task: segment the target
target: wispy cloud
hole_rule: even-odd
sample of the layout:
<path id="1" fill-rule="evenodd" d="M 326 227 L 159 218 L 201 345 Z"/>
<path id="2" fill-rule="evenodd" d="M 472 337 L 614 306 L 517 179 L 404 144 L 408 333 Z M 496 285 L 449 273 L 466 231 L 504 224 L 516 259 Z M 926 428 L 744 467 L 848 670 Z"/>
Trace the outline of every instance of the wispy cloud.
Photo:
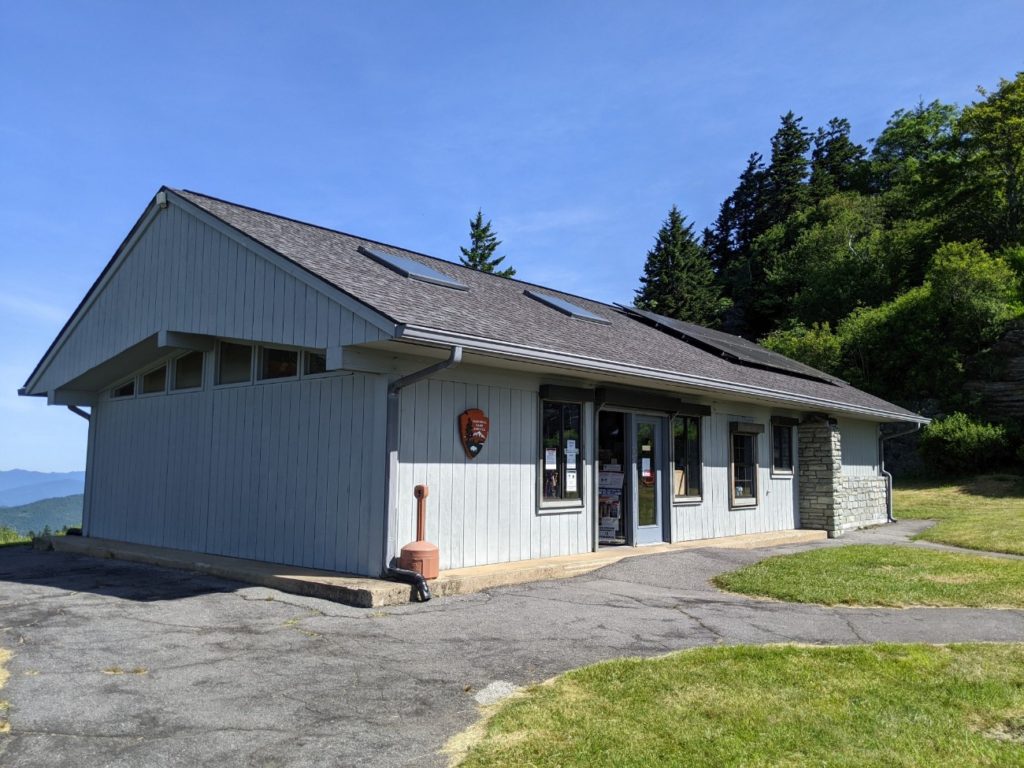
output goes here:
<path id="1" fill-rule="evenodd" d="M 0 294 L 0 310 L 31 319 L 51 323 L 62 323 L 68 316 L 70 312 L 67 308 L 22 296 L 7 294 Z"/>
<path id="2" fill-rule="evenodd" d="M 499 232 L 506 235 L 534 235 L 576 228 L 599 220 L 600 212 L 597 208 L 578 206 L 550 210 L 526 212 L 501 217 Z"/>

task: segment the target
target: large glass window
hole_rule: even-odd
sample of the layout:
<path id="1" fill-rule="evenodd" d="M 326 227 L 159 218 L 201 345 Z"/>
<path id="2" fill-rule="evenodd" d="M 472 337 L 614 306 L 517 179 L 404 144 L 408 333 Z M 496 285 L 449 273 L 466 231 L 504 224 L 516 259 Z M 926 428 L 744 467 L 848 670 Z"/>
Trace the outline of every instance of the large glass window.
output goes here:
<path id="1" fill-rule="evenodd" d="M 174 390 L 194 389 L 202 387 L 203 381 L 203 373 L 204 353 L 195 351 L 178 358 L 174 363 L 174 374 L 172 386 Z"/>
<path id="2" fill-rule="evenodd" d="M 793 455 L 793 427 L 788 425 L 774 424 L 772 428 L 772 449 L 773 457 L 772 468 L 774 472 L 785 473 L 792 473 L 794 468 Z"/>
<path id="3" fill-rule="evenodd" d="M 675 497 L 699 498 L 701 494 L 701 477 L 702 473 L 701 454 L 701 418 L 694 416 L 678 416 L 673 419 L 672 427 L 673 431 L 674 468 L 673 491 Z"/>
<path id="4" fill-rule="evenodd" d="M 583 477 L 582 446 L 581 438 L 582 406 L 578 403 L 569 403 L 542 401 L 542 472 L 543 482 L 542 497 L 544 501 L 576 500 L 581 498 Z"/>
<path id="5" fill-rule="evenodd" d="M 298 376 L 298 352 L 294 350 L 281 349 L 277 348 L 263 347 L 261 351 L 260 373 L 258 377 L 262 380 L 288 378 Z"/>
<path id="6" fill-rule="evenodd" d="M 167 366 L 162 366 L 143 375 L 142 380 L 142 394 L 149 394 L 162 393 L 166 391 L 166 382 Z"/>
<path id="7" fill-rule="evenodd" d="M 217 384 L 231 384 L 249 382 L 252 377 L 252 347 L 248 345 L 241 345 L 228 342 L 221 342 L 219 346 Z"/>
<path id="8" fill-rule="evenodd" d="M 752 505 L 757 503 L 757 434 L 745 432 L 731 432 L 731 454 L 732 500 L 735 505 Z"/>

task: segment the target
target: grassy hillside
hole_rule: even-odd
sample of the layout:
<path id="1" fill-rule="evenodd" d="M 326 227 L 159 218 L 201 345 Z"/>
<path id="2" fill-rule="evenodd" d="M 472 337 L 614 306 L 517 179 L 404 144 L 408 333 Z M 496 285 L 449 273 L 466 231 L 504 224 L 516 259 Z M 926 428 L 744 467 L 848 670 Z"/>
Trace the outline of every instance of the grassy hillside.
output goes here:
<path id="1" fill-rule="evenodd" d="M 20 506 L 0 507 L 0 527 L 6 527 L 22 535 L 26 535 L 29 531 L 40 532 L 47 526 L 54 532 L 67 526 L 76 527 L 81 525 L 83 494 L 77 494 L 63 497 L 45 499 Z"/>

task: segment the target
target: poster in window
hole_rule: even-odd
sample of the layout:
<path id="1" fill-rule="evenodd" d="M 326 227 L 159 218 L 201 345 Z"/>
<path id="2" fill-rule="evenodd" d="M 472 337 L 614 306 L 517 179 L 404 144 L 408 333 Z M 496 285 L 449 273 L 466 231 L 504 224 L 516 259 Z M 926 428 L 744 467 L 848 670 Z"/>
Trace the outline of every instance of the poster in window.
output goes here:
<path id="1" fill-rule="evenodd" d="M 608 464 L 599 474 L 598 478 L 599 532 L 599 537 L 605 540 L 621 539 L 624 535 L 624 520 L 622 514 L 622 500 L 624 480 L 623 474 L 620 465 Z M 613 466 L 615 470 L 608 468 Z"/>
<path id="2" fill-rule="evenodd" d="M 649 457 L 642 457 L 641 462 L 641 474 L 643 478 L 648 478 L 652 477 L 651 460 Z"/>
<path id="3" fill-rule="evenodd" d="M 557 449 L 546 449 L 545 451 L 544 470 L 557 470 Z"/>
<path id="4" fill-rule="evenodd" d="M 565 481 L 565 489 L 567 493 L 577 493 L 577 472 L 571 470 L 566 472 Z"/>

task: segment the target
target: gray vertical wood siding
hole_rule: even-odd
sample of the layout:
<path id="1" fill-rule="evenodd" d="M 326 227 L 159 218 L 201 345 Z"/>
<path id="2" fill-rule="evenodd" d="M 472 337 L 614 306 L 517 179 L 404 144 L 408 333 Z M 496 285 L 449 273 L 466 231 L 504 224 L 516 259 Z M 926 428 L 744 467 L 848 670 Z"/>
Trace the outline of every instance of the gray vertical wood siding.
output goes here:
<path id="1" fill-rule="evenodd" d="M 839 425 L 841 441 L 841 455 L 844 474 L 850 476 L 873 476 L 879 474 L 878 459 L 878 423 L 846 418 L 839 418 Z"/>
<path id="2" fill-rule="evenodd" d="M 324 294 L 175 205 L 158 212 L 131 249 L 122 256 L 104 287 L 92 300 L 35 384 L 35 391 L 51 391 L 162 329 L 313 348 L 324 348 L 379 340 L 386 336 L 381 330 L 330 299 Z"/>
<path id="3" fill-rule="evenodd" d="M 583 485 L 584 506 L 571 511 L 538 509 L 539 399 L 537 383 L 503 385 L 431 378 L 402 391 L 400 407 L 397 542 L 399 548 L 415 538 L 415 500 L 412 493 L 416 484 L 429 485 L 427 537 L 440 547 L 441 568 L 453 568 L 586 552 L 592 549 L 593 515 L 589 479 Z M 490 418 L 490 435 L 482 451 L 473 461 L 466 458 L 457 429 L 458 415 L 469 408 L 481 408 Z M 593 410 L 591 406 L 585 408 L 585 479 L 592 468 Z"/>
<path id="4" fill-rule="evenodd" d="M 362 374 L 330 374 L 300 380 L 225 387 L 121 400 L 100 399 L 90 424 L 91 453 L 84 533 L 89 536 L 375 576 L 379 574 L 383 534 L 386 390 L 385 377 Z"/>
<path id="5" fill-rule="evenodd" d="M 711 415 L 703 418 L 703 497 L 699 503 L 677 504 L 673 506 L 673 541 L 693 540 L 780 530 L 790 530 L 799 527 L 797 483 L 794 475 L 773 475 L 771 468 L 771 436 L 770 411 L 754 406 L 721 404 L 714 407 Z M 757 506 L 730 509 L 729 476 L 730 421 L 751 421 L 765 425 L 765 431 L 756 438 L 759 461 Z"/>
<path id="6" fill-rule="evenodd" d="M 560 512 L 539 508 L 537 478 L 539 454 L 539 396 L 536 382 L 525 377 L 513 384 L 496 384 L 474 375 L 465 381 L 431 378 L 401 392 L 398 485 L 398 548 L 415 538 L 415 484 L 429 485 L 427 537 L 440 547 L 442 569 L 586 552 L 593 548 L 594 415 L 592 406 L 586 406 L 585 463 L 585 505 L 582 511 Z M 700 503 L 672 506 L 671 540 L 690 540 L 797 528 L 799 524 L 796 477 L 771 473 L 770 410 L 754 406 L 721 404 L 703 422 L 704 495 Z M 759 502 L 756 508 L 729 509 L 729 421 L 751 420 L 767 426 L 758 438 L 759 470 Z M 479 406 L 491 419 L 491 432 L 484 450 L 472 462 L 465 457 L 457 431 L 457 417 L 463 410 Z"/>

